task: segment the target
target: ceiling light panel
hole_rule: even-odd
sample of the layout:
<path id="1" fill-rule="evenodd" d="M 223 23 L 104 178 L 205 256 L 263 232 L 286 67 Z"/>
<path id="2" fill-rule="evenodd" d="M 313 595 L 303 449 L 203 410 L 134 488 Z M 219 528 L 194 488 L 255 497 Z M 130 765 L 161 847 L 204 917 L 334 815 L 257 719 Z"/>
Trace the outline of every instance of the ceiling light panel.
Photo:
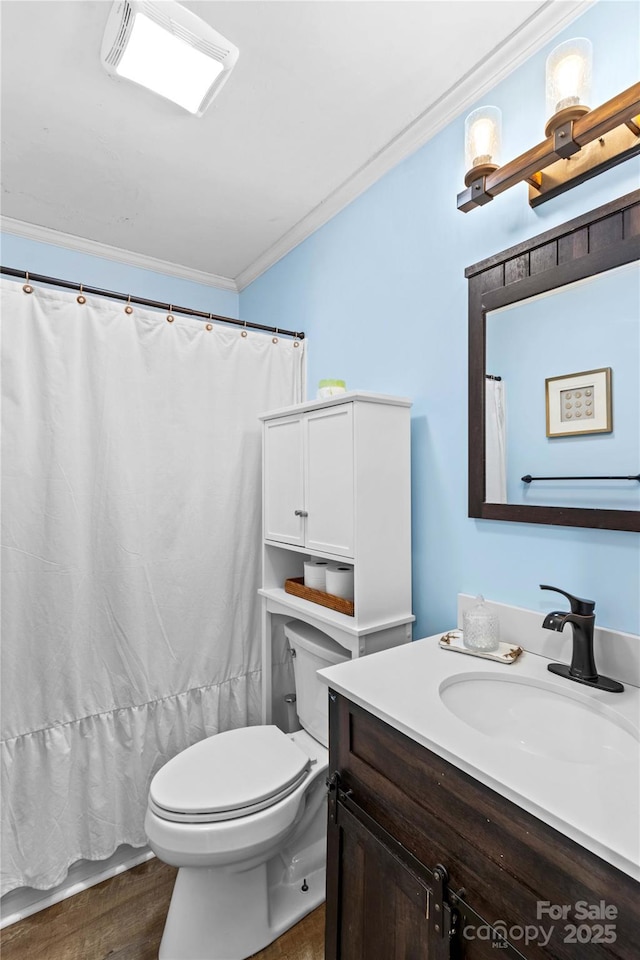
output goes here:
<path id="1" fill-rule="evenodd" d="M 177 104 L 197 116 L 201 116 L 225 83 L 238 58 L 238 48 L 201 19 L 172 0 L 115 0 L 104 33 L 101 55 L 103 64 L 109 74 L 134 82 Z"/>

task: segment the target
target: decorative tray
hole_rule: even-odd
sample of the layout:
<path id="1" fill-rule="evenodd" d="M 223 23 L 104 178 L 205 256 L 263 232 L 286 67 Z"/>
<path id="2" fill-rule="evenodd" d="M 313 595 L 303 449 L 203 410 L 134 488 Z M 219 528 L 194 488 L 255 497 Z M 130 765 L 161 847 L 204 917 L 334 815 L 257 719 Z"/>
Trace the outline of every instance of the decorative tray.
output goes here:
<path id="1" fill-rule="evenodd" d="M 461 630 L 452 630 L 442 636 L 439 641 L 439 645 L 442 649 L 454 651 L 506 664 L 513 663 L 521 655 L 523 651 L 521 647 L 503 642 L 500 642 L 497 650 L 490 652 L 466 648 L 463 643 L 463 634 Z"/>
<path id="2" fill-rule="evenodd" d="M 354 616 L 354 602 L 316 589 L 305 586 L 303 577 L 286 579 L 284 585 L 285 592 L 302 598 L 309 601 L 329 608 L 348 616 Z"/>

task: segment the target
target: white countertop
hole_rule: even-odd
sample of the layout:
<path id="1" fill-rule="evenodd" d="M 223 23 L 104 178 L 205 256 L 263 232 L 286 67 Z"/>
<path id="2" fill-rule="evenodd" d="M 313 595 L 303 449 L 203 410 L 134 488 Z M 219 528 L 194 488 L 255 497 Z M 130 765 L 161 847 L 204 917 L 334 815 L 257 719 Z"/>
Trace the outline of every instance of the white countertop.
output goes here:
<path id="1" fill-rule="evenodd" d="M 548 659 L 525 651 L 515 663 L 507 665 L 439 648 L 440 634 L 408 644 L 325 669 L 318 674 L 331 688 L 454 765 L 632 877 L 640 881 L 640 744 L 637 737 L 640 724 L 640 689 L 627 684 L 622 694 L 605 693 L 557 676 L 547 670 Z M 613 711 L 618 725 L 635 735 L 624 761 L 574 762 L 542 755 L 500 737 L 485 735 L 457 717 L 441 700 L 439 690 L 463 675 L 527 682 L 569 696 L 597 711 Z M 505 735 L 509 730 L 509 714 L 505 713 Z M 557 729 L 557 738 L 562 739 L 563 729 Z"/>

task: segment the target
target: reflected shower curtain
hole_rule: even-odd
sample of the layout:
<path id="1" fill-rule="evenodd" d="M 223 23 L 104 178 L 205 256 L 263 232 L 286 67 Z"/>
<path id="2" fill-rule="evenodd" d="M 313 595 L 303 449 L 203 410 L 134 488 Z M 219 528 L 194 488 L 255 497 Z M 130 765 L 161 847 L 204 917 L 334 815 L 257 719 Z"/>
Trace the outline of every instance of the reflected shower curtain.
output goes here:
<path id="1" fill-rule="evenodd" d="M 2 621 L 3 690 L 2 731 L 2 893 L 22 884 L 45 889 L 62 881 L 72 861 L 108 858 L 119 844 L 144 845 L 143 819 L 150 778 L 165 761 L 191 743 L 225 729 L 260 722 L 260 619 L 258 601 L 261 529 L 261 439 L 258 413 L 301 401 L 304 346 L 285 339 L 207 325 L 136 308 L 130 317 L 119 304 L 97 298 L 80 305 L 73 295 L 45 289 L 26 294 L 19 283 L 2 280 Z"/>
<path id="2" fill-rule="evenodd" d="M 485 385 L 485 500 L 489 503 L 505 503 L 507 499 L 506 478 L 506 422 L 504 381 L 486 378 Z"/>

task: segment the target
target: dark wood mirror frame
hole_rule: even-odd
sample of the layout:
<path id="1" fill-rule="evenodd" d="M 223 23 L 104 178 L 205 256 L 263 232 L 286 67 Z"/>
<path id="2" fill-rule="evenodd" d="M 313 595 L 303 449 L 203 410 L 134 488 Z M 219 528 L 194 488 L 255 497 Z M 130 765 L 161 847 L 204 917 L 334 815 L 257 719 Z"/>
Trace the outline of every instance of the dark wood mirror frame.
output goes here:
<path id="1" fill-rule="evenodd" d="M 619 266 L 640 259 L 640 189 L 554 229 L 504 251 L 467 268 L 465 272 L 469 286 L 469 516 L 474 518 L 633 531 L 640 531 L 640 511 L 542 506 L 485 502 L 485 378 L 486 316 L 491 311 Z"/>

